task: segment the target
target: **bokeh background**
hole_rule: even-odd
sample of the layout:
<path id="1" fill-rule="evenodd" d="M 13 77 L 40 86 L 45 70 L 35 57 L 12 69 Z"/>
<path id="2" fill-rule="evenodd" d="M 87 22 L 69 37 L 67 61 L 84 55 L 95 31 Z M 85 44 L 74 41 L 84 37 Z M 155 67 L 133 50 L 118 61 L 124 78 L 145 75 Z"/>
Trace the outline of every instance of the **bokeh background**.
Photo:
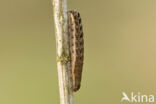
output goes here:
<path id="1" fill-rule="evenodd" d="M 156 94 L 156 34 L 156 0 L 68 0 L 68 8 L 78 10 L 81 14 L 84 29 L 85 41 L 85 58 L 82 83 L 80 91 L 74 94 L 75 104 L 120 104 L 123 91 L 129 94 L 132 92 L 141 92 L 141 94 Z M 59 98 L 58 79 L 56 61 L 55 36 L 52 5 L 50 0 L 0 0 L 0 104 L 59 104 Z"/>

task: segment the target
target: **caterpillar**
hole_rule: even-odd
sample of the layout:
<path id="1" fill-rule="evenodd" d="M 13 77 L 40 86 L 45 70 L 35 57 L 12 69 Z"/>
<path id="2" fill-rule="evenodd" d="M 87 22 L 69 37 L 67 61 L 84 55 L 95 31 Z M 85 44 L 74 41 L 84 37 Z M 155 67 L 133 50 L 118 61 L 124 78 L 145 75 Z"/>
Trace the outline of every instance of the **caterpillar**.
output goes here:
<path id="1" fill-rule="evenodd" d="M 71 10 L 67 12 L 68 16 L 68 32 L 70 40 L 69 43 L 70 50 L 71 56 L 71 64 L 72 80 L 72 87 L 74 92 L 78 91 L 80 89 L 81 83 L 82 72 L 84 56 L 84 45 L 83 32 L 81 20 L 80 13 L 76 11 L 72 10 Z"/>

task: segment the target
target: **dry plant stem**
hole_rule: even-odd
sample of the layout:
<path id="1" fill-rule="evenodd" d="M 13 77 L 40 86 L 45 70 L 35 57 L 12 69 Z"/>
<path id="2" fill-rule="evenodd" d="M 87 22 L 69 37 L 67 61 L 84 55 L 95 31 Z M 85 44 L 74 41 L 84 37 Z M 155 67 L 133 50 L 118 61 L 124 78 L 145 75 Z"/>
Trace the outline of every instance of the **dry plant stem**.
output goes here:
<path id="1" fill-rule="evenodd" d="M 60 104 L 74 104 L 73 101 L 72 81 L 71 68 L 70 56 L 69 45 L 68 29 L 67 8 L 67 0 L 52 0 L 54 11 L 54 16 L 56 31 L 56 35 L 57 59 L 58 74 L 59 80 L 60 99 Z"/>

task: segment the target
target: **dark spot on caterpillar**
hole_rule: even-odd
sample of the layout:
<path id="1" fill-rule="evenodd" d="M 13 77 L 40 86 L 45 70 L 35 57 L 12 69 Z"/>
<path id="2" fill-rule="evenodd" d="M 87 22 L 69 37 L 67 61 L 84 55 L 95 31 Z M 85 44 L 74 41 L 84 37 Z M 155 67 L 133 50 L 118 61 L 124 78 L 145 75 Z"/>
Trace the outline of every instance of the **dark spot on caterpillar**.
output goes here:
<path id="1" fill-rule="evenodd" d="M 79 19 L 79 23 L 81 23 L 81 19 Z"/>
<path id="2" fill-rule="evenodd" d="M 80 30 L 82 30 L 82 26 L 80 26 Z"/>
<path id="3" fill-rule="evenodd" d="M 81 33 L 80 36 L 81 39 L 83 37 L 83 33 Z"/>
<path id="4" fill-rule="evenodd" d="M 77 16 L 80 17 L 80 13 L 78 13 Z"/>
<path id="5" fill-rule="evenodd" d="M 82 58 L 83 57 L 79 57 L 80 61 Z"/>

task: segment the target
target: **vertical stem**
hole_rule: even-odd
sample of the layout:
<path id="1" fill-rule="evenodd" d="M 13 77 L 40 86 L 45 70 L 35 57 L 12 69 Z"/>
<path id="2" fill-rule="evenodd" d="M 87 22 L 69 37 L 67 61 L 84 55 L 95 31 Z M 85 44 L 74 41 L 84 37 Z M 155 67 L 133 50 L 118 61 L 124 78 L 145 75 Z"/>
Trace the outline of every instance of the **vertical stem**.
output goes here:
<path id="1" fill-rule="evenodd" d="M 53 0 L 54 16 L 56 31 L 56 35 L 57 59 L 58 75 L 59 79 L 59 83 L 60 99 L 60 104 L 74 104 L 73 101 L 72 83 L 71 66 L 71 61 L 70 63 L 71 56 L 70 58 L 69 43 L 68 31 L 68 27 L 67 4 L 67 0 Z"/>

